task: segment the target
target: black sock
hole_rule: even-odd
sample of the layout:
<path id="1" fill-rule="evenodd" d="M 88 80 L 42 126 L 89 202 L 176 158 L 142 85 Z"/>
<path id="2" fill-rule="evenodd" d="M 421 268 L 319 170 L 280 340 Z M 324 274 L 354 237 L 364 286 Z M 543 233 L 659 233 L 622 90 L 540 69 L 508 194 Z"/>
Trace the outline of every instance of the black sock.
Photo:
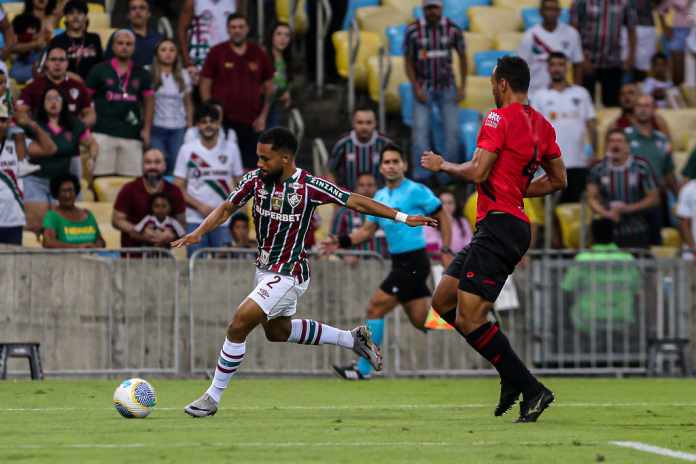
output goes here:
<path id="1" fill-rule="evenodd" d="M 462 337 L 467 338 L 464 334 L 455 324 L 456 317 L 457 313 L 456 307 L 448 311 L 443 314 L 440 314 L 440 317 L 457 330 L 457 331 Z"/>
<path id="2" fill-rule="evenodd" d="M 464 337 L 473 348 L 493 365 L 499 373 L 502 379 L 510 382 L 521 390 L 526 397 L 538 391 L 539 384 L 536 379 L 529 371 L 513 350 L 507 338 L 502 332 L 497 324 L 488 322 Z"/>

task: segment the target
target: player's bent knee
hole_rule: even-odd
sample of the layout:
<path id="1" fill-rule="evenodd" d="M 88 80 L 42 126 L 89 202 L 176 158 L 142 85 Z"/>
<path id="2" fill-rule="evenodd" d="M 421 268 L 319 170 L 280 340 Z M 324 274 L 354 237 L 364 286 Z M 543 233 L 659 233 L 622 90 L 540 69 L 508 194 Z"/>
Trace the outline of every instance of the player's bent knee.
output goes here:
<path id="1" fill-rule="evenodd" d="M 290 332 L 285 330 L 281 328 L 276 328 L 272 329 L 266 329 L 265 333 L 267 340 L 271 342 L 287 342 L 290 336 Z"/>

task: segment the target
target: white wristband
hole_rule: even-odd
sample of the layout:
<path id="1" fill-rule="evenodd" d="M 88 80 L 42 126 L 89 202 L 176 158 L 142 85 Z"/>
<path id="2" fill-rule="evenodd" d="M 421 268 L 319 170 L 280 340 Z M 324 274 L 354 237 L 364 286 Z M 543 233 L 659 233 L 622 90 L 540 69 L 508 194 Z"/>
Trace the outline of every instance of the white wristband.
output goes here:
<path id="1" fill-rule="evenodd" d="M 395 217 L 395 221 L 405 223 L 407 222 L 408 215 L 405 213 L 401 212 L 397 212 Z"/>

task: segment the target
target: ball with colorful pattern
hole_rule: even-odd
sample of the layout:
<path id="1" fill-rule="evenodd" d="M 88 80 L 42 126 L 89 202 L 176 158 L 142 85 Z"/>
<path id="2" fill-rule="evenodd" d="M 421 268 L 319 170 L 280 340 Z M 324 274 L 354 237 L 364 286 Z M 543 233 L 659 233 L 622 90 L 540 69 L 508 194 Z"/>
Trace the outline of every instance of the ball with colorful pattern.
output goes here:
<path id="1" fill-rule="evenodd" d="M 148 416 L 151 412 L 152 408 L 156 406 L 157 400 L 157 396 L 155 391 L 151 384 L 144 380 L 139 378 L 132 378 L 121 382 L 114 392 L 113 403 L 117 411 L 125 418 L 143 418 Z"/>

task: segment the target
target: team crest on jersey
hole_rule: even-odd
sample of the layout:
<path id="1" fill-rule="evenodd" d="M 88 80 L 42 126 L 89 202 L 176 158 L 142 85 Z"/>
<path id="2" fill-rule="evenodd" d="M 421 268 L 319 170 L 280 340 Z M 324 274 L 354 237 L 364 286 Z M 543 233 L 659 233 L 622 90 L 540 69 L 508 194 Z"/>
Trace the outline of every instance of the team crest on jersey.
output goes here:
<path id="1" fill-rule="evenodd" d="M 78 88 L 72 88 L 69 90 L 69 94 L 72 99 L 75 100 L 79 97 L 80 92 Z"/>
<path id="2" fill-rule="evenodd" d="M 293 208 L 297 207 L 301 202 L 302 200 L 302 195 L 301 195 L 297 193 L 293 193 L 288 196 L 288 201 Z"/>
<path id="3" fill-rule="evenodd" d="M 282 196 L 279 196 L 275 193 L 271 199 L 271 202 L 272 210 L 277 212 L 281 210 L 282 206 L 283 200 Z"/>
<path id="4" fill-rule="evenodd" d="M 496 129 L 502 118 L 500 115 L 494 112 L 490 112 L 487 117 L 485 123 L 485 125 L 494 129 Z"/>
<path id="5" fill-rule="evenodd" d="M 228 156 L 226 155 L 219 155 L 218 158 L 220 163 L 222 164 L 226 164 L 228 159 Z"/>

